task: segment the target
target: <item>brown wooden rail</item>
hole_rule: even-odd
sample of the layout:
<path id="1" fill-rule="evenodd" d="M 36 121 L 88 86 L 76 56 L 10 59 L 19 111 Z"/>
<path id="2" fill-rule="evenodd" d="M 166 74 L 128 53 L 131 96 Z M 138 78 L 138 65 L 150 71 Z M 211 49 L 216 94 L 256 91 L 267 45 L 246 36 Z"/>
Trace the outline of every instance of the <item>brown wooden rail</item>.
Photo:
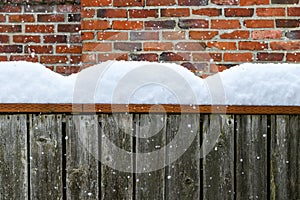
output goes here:
<path id="1" fill-rule="evenodd" d="M 124 105 L 126 104 L 59 104 L 0 104 L 0 113 L 119 113 L 126 113 L 124 112 L 133 113 L 201 113 L 208 114 L 212 113 L 233 114 L 300 114 L 300 106 L 237 106 L 199 105 L 175 105 L 170 104 L 166 105 L 134 104 Z"/>

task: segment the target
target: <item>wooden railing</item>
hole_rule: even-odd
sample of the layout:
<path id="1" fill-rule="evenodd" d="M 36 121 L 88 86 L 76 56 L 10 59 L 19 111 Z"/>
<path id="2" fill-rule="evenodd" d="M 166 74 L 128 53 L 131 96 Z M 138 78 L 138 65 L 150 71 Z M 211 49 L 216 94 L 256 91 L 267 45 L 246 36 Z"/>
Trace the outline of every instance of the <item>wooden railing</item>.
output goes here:
<path id="1" fill-rule="evenodd" d="M 137 105 L 124 105 L 18 104 L 0 104 L 0 199 L 128 199 L 280 199 L 300 199 L 300 107 L 241 106 L 223 106 Z M 137 154 L 159 150 L 171 143 L 181 131 L 188 138 L 191 133 L 195 136 L 183 155 L 169 164 L 181 144 L 165 149 L 164 154 L 154 159 L 141 161 Z M 108 156 L 110 151 L 102 139 L 104 136 L 120 148 L 130 153 L 131 170 L 116 170 L 117 159 Z M 167 165 L 154 171 L 145 168 L 145 173 L 135 173 L 142 162 L 151 164 L 163 161 Z M 211 150 L 204 143 L 218 132 L 218 140 Z M 139 136 L 144 134 L 148 123 L 151 130 L 157 132 L 148 138 Z M 196 134 L 189 130 L 195 126 Z M 184 137 L 180 142 L 185 143 Z"/>

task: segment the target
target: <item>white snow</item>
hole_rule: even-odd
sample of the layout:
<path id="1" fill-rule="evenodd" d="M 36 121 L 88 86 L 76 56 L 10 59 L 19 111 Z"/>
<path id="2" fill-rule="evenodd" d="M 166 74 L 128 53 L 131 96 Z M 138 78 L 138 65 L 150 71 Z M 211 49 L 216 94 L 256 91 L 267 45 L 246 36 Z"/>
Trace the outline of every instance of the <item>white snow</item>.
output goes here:
<path id="1" fill-rule="evenodd" d="M 109 61 L 83 70 L 77 74 L 66 76 L 59 75 L 40 64 L 21 61 L 16 62 L 0 62 L 0 103 L 118 103 L 127 104 L 131 103 L 138 104 L 193 104 L 205 105 L 209 104 L 220 105 L 300 105 L 300 64 L 253 64 L 247 63 L 237 66 L 216 74 L 205 79 L 201 79 L 188 70 L 181 66 L 175 64 L 144 62 L 130 61 Z"/>

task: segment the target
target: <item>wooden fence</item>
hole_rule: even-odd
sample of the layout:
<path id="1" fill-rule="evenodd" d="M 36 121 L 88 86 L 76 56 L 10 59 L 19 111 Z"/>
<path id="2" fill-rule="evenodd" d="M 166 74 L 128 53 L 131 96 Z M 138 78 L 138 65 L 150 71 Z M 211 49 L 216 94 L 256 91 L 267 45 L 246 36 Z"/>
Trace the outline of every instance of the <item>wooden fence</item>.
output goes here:
<path id="1" fill-rule="evenodd" d="M 180 113 L 167 110 L 167 114 L 157 111 L 150 114 L 139 106 L 135 111 L 115 113 L 104 112 L 79 112 L 75 114 L 70 112 L 59 112 L 52 107 L 51 113 L 41 112 L 19 105 L 8 105 L 15 108 L 19 106 L 18 113 L 8 109 L 6 104 L 6 108 L 0 106 L 0 164 L 0 199 L 7 200 L 35 199 L 39 200 L 74 199 L 172 199 L 186 200 L 193 199 L 234 199 L 262 199 L 295 200 L 300 199 L 300 116 L 299 107 L 290 107 L 289 115 L 282 107 L 273 107 L 274 114 L 264 111 L 268 114 L 257 113 L 257 109 L 253 109 L 254 115 L 250 112 L 246 113 L 244 109 L 231 107 L 232 110 L 241 110 L 237 114 L 230 112 L 225 114 L 204 112 Z M 195 137 L 187 150 L 179 159 L 163 168 L 145 173 L 134 173 L 118 171 L 102 163 L 99 159 L 104 151 L 109 151 L 101 139 L 104 135 L 120 148 L 133 153 L 131 161 L 133 169 L 138 166 L 140 161 L 134 153 L 149 152 L 162 148 L 171 142 L 180 130 L 187 131 L 183 134 L 191 134 L 188 127 L 197 127 Z M 201 158 L 202 153 L 201 146 L 210 135 L 220 133 L 217 143 L 205 158 Z M 135 137 L 143 132 L 143 126 L 150 124 L 151 129 L 155 129 L 157 133 L 149 138 Z M 176 148 L 166 150 L 164 155 L 157 158 L 167 163 L 170 155 Z M 157 160 L 145 160 L 151 164 Z M 197 107 L 198 111 L 205 108 Z"/>

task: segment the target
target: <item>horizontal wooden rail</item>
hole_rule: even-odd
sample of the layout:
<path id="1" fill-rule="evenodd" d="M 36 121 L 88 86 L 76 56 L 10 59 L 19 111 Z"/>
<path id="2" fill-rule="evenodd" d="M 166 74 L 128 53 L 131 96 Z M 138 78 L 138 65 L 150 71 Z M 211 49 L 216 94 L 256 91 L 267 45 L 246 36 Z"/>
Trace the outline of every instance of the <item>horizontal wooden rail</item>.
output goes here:
<path id="1" fill-rule="evenodd" d="M 161 105 L 141 104 L 131 104 L 127 105 L 123 104 L 0 104 L 0 113 L 127 113 L 175 113 L 201 113 L 208 114 L 212 113 L 225 114 L 300 114 L 300 106 L 242 106 L 206 105 L 179 105 L 165 104 Z"/>

